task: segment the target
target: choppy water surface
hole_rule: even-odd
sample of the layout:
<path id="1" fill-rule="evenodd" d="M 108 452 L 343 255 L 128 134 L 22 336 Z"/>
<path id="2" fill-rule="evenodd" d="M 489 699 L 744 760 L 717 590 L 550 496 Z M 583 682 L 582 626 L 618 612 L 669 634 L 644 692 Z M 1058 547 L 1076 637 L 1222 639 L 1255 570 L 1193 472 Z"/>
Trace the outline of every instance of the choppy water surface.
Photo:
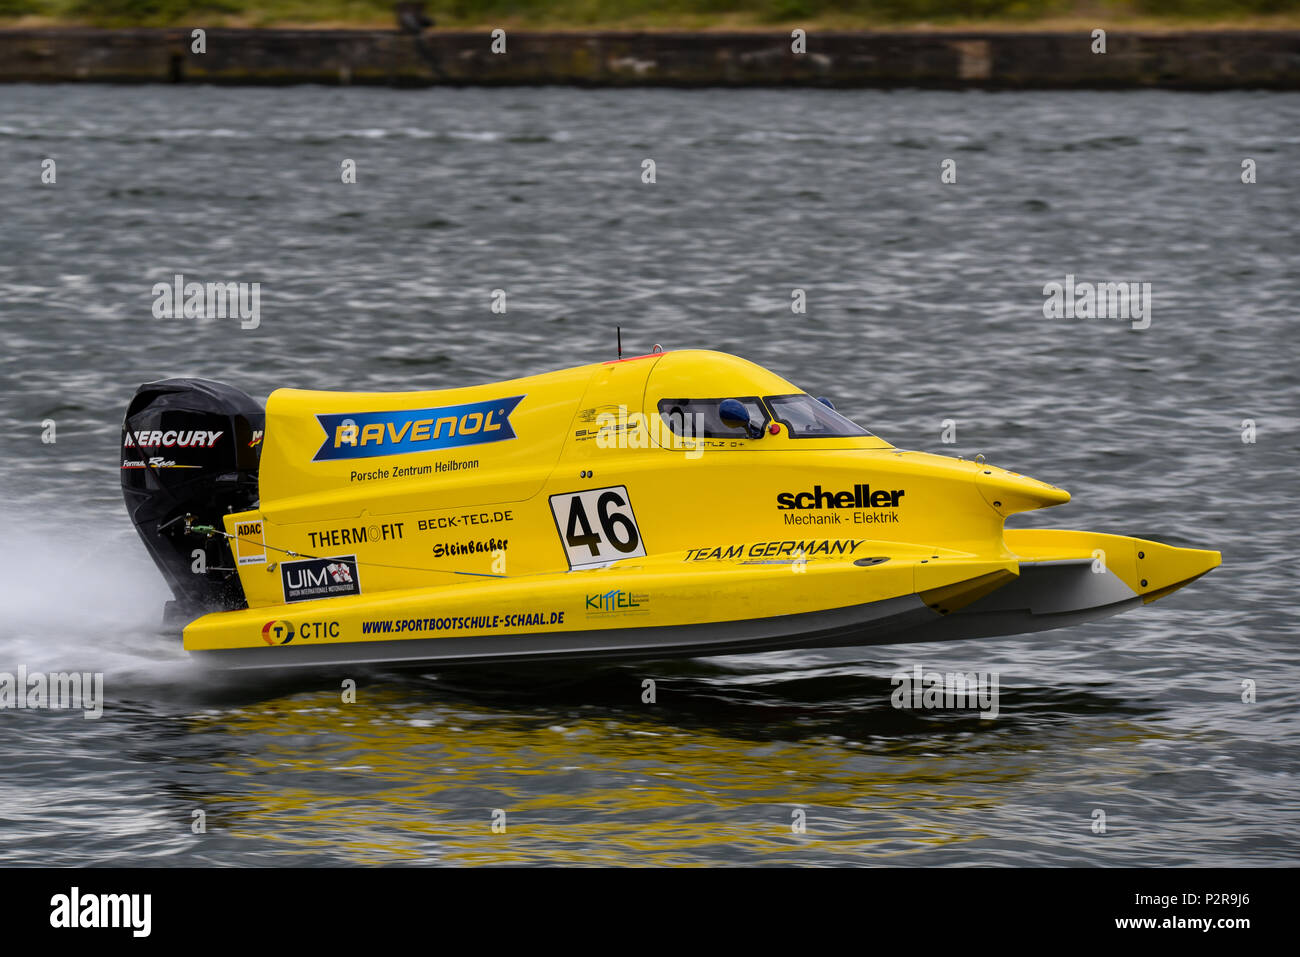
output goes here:
<path id="1" fill-rule="evenodd" d="M 104 670 L 106 716 L 0 710 L 0 863 L 305 863 L 1295 864 L 1300 653 L 1294 616 L 1295 495 L 1300 96 L 1262 94 L 476 90 L 0 88 L 0 485 L 4 490 L 0 670 Z M 724 348 L 772 367 L 901 447 L 974 454 L 1071 489 L 1071 504 L 1025 520 L 1221 548 L 1225 566 L 1177 595 L 1136 613 L 1068 630 L 997 640 L 530 672 L 367 676 L 346 708 L 332 681 L 213 680 L 200 674 L 157 623 L 165 589 L 124 517 L 115 459 L 122 408 L 138 382 L 174 374 L 222 378 L 261 398 L 274 388 L 432 389 L 528 374 L 613 356 L 616 323 L 627 346 Z M 931 671 L 998 671 L 1003 693 L 1000 717 L 894 711 L 889 676 L 916 663 Z M 153 319 L 151 285 L 174 276 L 262 283 L 261 327 Z M 1153 323 L 1141 333 L 1109 320 L 1044 320 L 1042 285 L 1065 278 L 1152 283 Z M 790 313 L 791 288 L 807 289 L 808 315 Z M 642 678 L 658 679 L 658 704 L 641 704 Z M 940 163 L 955 158 L 958 184 L 940 185 Z M 40 185 L 42 159 L 57 160 L 57 184 Z M 508 314 L 489 311 L 495 288 L 508 290 Z M 1258 184 L 1239 182 L 1245 157 L 1257 161 Z M 940 444 L 942 420 L 957 421 L 957 444 Z M 342 160 L 358 163 L 357 185 L 340 183 Z M 192 810 L 206 810 L 208 834 L 191 834 Z M 1258 703 L 1241 702 L 1242 679 L 1257 681 Z M 641 183 L 643 159 L 656 160 L 657 184 Z M 40 442 L 44 419 L 57 421 L 57 443 Z M 507 833 L 491 832 L 493 808 L 507 812 Z M 1245 418 L 1257 422 L 1257 443 L 1240 441 Z M 1092 833 L 1093 810 L 1105 810 L 1107 834 Z M 791 832 L 794 810 L 806 811 L 807 833 Z"/>

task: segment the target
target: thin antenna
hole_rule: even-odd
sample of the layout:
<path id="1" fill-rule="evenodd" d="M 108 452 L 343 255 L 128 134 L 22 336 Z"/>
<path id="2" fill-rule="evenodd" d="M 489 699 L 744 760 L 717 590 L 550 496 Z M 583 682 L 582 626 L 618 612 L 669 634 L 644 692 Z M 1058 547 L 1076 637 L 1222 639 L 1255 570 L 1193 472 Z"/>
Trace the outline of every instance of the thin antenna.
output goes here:
<path id="1" fill-rule="evenodd" d="M 621 332 L 621 326 L 616 326 L 617 334 L 617 347 L 618 359 L 622 359 Z"/>

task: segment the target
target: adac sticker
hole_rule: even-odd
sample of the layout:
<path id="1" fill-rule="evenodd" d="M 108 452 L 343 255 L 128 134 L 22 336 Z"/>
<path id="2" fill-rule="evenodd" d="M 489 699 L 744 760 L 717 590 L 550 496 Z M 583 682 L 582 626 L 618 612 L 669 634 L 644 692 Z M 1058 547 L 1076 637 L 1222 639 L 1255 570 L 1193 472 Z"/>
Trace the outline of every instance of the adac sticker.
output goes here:
<path id="1" fill-rule="evenodd" d="M 525 396 L 519 396 L 427 409 L 341 414 L 316 414 L 326 437 L 312 461 L 344 460 L 435 451 L 507 440 L 517 437 L 508 418 Z"/>
<path id="2" fill-rule="evenodd" d="M 266 552 L 264 528 L 263 522 L 259 520 L 248 522 L 236 523 L 234 542 L 236 558 L 239 565 L 252 564 L 266 564 Z"/>

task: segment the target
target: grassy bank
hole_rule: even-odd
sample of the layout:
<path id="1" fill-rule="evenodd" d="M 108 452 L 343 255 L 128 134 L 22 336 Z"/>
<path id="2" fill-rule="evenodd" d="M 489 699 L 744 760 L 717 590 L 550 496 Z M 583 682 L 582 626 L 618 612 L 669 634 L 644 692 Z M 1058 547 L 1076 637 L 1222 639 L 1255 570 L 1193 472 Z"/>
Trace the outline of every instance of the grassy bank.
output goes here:
<path id="1" fill-rule="evenodd" d="M 910 28 L 1091 29 L 1096 26 L 1150 29 L 1300 29 L 1300 0 L 468 0 L 466 0 L 429 0 L 425 7 L 441 29 L 550 29 L 753 30 L 798 27 L 813 30 L 906 29 Z M 365 28 L 391 29 L 395 24 L 393 0 L 0 0 L 0 26 L 23 27 L 62 26 L 159 26 Z"/>

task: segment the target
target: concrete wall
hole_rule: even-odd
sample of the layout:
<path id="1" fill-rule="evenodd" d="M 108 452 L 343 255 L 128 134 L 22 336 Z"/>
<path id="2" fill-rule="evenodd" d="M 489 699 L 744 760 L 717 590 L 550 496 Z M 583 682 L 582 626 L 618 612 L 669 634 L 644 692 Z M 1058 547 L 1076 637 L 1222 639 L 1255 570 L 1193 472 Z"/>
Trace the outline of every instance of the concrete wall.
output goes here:
<path id="1" fill-rule="evenodd" d="M 422 36 L 386 31 L 208 30 L 206 54 L 191 53 L 189 30 L 51 30 L 0 30 L 0 82 L 194 82 L 248 84 L 313 83 L 516 85 L 765 85 L 845 87 L 1130 88 L 1135 87 L 1300 89 L 1300 31 L 1256 32 L 1108 33 L 1106 54 L 1092 54 L 1089 33 L 850 33 L 809 35 L 806 55 L 793 55 L 785 33 L 510 33 L 505 55 L 491 54 L 488 34 L 431 31 Z"/>

